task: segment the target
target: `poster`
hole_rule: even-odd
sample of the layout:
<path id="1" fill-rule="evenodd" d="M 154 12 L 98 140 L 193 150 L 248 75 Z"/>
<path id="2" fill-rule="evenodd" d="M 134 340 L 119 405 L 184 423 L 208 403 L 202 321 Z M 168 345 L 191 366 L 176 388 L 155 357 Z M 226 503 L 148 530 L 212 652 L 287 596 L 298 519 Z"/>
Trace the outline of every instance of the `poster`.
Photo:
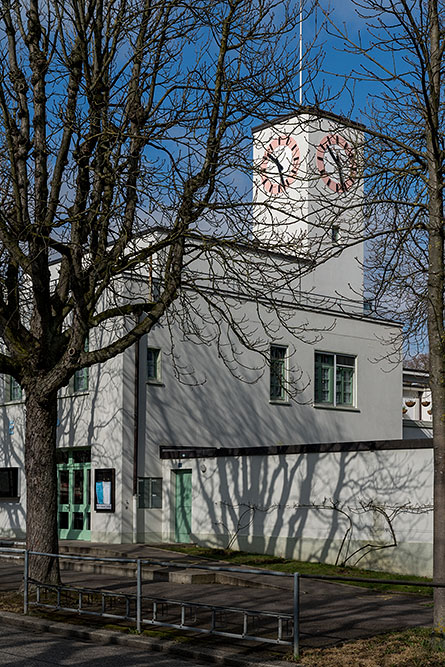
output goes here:
<path id="1" fill-rule="evenodd" d="M 111 481 L 100 481 L 96 483 L 96 510 L 112 510 L 111 495 Z"/>
<path id="2" fill-rule="evenodd" d="M 114 512 L 114 491 L 115 469 L 95 469 L 95 512 Z"/>

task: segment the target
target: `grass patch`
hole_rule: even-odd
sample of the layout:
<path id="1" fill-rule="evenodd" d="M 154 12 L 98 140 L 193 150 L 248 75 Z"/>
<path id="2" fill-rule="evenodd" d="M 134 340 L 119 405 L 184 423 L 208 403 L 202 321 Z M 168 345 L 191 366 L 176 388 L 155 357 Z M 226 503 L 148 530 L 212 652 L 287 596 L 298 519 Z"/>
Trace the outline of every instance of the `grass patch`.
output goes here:
<path id="1" fill-rule="evenodd" d="M 404 581 L 412 581 L 413 585 L 378 584 L 361 582 L 344 582 L 349 584 L 382 592 L 393 591 L 432 597 L 433 589 L 428 587 L 415 587 L 416 582 L 431 583 L 431 578 L 421 577 L 376 571 L 354 567 L 341 567 L 329 564 L 324 564 L 287 559 L 269 555 L 258 554 L 190 545 L 178 545 L 167 547 L 157 544 L 157 548 L 179 552 L 195 558 L 206 558 L 212 560 L 223 560 L 231 565 L 238 566 L 256 567 L 271 570 L 291 573 L 298 572 L 302 574 L 319 575 L 333 575 L 345 577 L 349 576 L 379 579 L 388 579 Z"/>
<path id="2" fill-rule="evenodd" d="M 0 609 L 10 612 L 15 613 L 23 613 L 23 595 L 19 593 L 10 592 L 0 594 Z"/>
<path id="3" fill-rule="evenodd" d="M 298 663 L 305 667 L 377 667 L 433 667 L 445 666 L 445 645 L 431 639 L 431 630 L 426 628 L 417 628 L 399 632 L 394 632 L 348 643 L 336 647 L 321 649 L 312 649 L 304 651 Z"/>

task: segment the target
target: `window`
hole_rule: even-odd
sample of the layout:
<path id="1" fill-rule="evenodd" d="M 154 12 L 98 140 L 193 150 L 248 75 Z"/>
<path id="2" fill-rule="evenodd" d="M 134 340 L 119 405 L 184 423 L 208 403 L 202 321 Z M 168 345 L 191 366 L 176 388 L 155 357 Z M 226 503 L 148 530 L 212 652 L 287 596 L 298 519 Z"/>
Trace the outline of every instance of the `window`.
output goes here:
<path id="1" fill-rule="evenodd" d="M 74 392 L 77 393 L 84 392 L 88 391 L 89 381 L 89 368 L 82 368 L 84 369 L 77 370 L 74 375 L 73 386 Z"/>
<path id="2" fill-rule="evenodd" d="M 158 509 L 162 509 L 162 478 L 152 478 L 139 478 L 138 483 L 138 508 Z"/>
<path id="3" fill-rule="evenodd" d="M 10 468 L 0 468 L 0 499 L 9 499 L 18 498 L 18 475 L 19 469 L 15 467 Z"/>
<path id="4" fill-rule="evenodd" d="M 354 389 L 355 357 L 351 356 L 336 354 L 331 354 L 315 352 L 315 403 L 337 406 L 354 406 Z"/>
<path id="5" fill-rule="evenodd" d="M 4 399 L 6 402 L 11 401 L 22 401 L 22 389 L 20 385 L 13 377 L 8 375 L 4 377 L 4 393 L 5 397 Z"/>
<path id="6" fill-rule="evenodd" d="M 333 225 L 331 228 L 331 240 L 333 244 L 338 244 L 339 242 L 339 226 L 337 225 Z"/>
<path id="7" fill-rule="evenodd" d="M 161 381 L 161 350 L 156 348 L 147 348 L 147 381 L 155 383 Z"/>
<path id="8" fill-rule="evenodd" d="M 76 371 L 73 378 L 73 389 L 74 393 L 78 393 L 87 392 L 89 388 L 89 368 L 83 368 Z M 83 349 L 87 352 L 89 349 L 89 342 L 87 338 Z"/>
<path id="9" fill-rule="evenodd" d="M 287 397 L 286 392 L 286 379 L 287 371 L 286 366 L 287 348 L 282 346 L 270 345 L 270 400 L 275 401 L 285 401 Z"/>

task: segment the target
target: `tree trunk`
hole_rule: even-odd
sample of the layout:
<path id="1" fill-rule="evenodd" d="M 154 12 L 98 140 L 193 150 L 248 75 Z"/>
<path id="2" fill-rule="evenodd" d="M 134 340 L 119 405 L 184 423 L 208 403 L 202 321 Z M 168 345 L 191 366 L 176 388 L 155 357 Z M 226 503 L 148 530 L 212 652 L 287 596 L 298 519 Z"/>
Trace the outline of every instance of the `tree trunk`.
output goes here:
<path id="1" fill-rule="evenodd" d="M 434 459 L 434 485 L 433 574 L 435 583 L 445 583 L 445 413 L 445 368 L 443 315 L 444 311 L 444 287 L 445 283 L 444 264 L 444 246 L 442 225 L 443 213 L 441 182 L 436 173 L 430 175 L 432 186 L 430 200 L 429 262 L 428 273 L 428 332 L 430 356 L 430 384 L 432 395 L 433 437 Z M 438 635 L 445 636 L 445 588 L 436 588 L 434 592 L 434 632 Z"/>
<path id="2" fill-rule="evenodd" d="M 444 310 L 444 256 L 442 222 L 443 218 L 441 184 L 436 176 L 433 181 L 436 186 L 434 196 L 430 197 L 429 263 L 428 272 L 428 332 L 430 356 L 430 384 L 432 396 L 434 466 L 434 493 L 433 556 L 433 575 L 435 583 L 445 583 L 445 414 L 445 368 L 443 316 Z M 445 637 L 445 588 L 436 588 L 434 592 L 434 633 Z"/>
<path id="3" fill-rule="evenodd" d="M 42 398 L 37 387 L 27 390 L 25 399 L 26 411 L 25 468 L 27 492 L 27 520 L 26 545 L 28 550 L 50 553 L 58 553 L 57 504 L 57 475 L 55 454 L 57 415 L 57 392 Z M 29 578 L 48 583 L 56 583 L 60 582 L 58 559 L 41 556 L 30 556 Z"/>
<path id="4" fill-rule="evenodd" d="M 441 28 L 437 0 L 428 0 L 429 39 L 430 55 L 429 60 L 428 103 L 425 114 L 428 178 L 429 243 L 428 252 L 428 333 L 430 356 L 430 381 L 432 397 L 434 469 L 433 577 L 435 583 L 445 584 L 445 396 L 444 314 L 444 295 L 445 275 L 444 271 L 443 186 L 442 146 L 440 140 L 441 81 L 442 61 Z M 436 588 L 434 592 L 434 633 L 443 637 L 445 633 L 445 588 Z"/>

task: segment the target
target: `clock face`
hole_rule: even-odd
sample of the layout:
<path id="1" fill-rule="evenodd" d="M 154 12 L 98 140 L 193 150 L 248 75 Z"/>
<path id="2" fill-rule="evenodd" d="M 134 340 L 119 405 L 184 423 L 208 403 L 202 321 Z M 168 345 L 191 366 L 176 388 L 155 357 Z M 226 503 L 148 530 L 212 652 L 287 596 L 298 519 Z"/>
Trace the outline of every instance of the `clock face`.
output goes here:
<path id="1" fill-rule="evenodd" d="M 295 181 L 300 159 L 300 153 L 297 143 L 293 137 L 289 136 L 281 136 L 273 139 L 266 148 L 261 166 L 262 178 L 262 182 L 265 190 L 270 194 L 276 195 L 284 191 L 291 183 Z"/>
<path id="2" fill-rule="evenodd" d="M 355 156 L 352 146 L 340 135 L 326 135 L 318 145 L 316 155 L 316 161 L 317 167 L 323 181 L 333 192 L 340 193 L 344 193 L 351 187 L 355 180 L 356 172 Z"/>

